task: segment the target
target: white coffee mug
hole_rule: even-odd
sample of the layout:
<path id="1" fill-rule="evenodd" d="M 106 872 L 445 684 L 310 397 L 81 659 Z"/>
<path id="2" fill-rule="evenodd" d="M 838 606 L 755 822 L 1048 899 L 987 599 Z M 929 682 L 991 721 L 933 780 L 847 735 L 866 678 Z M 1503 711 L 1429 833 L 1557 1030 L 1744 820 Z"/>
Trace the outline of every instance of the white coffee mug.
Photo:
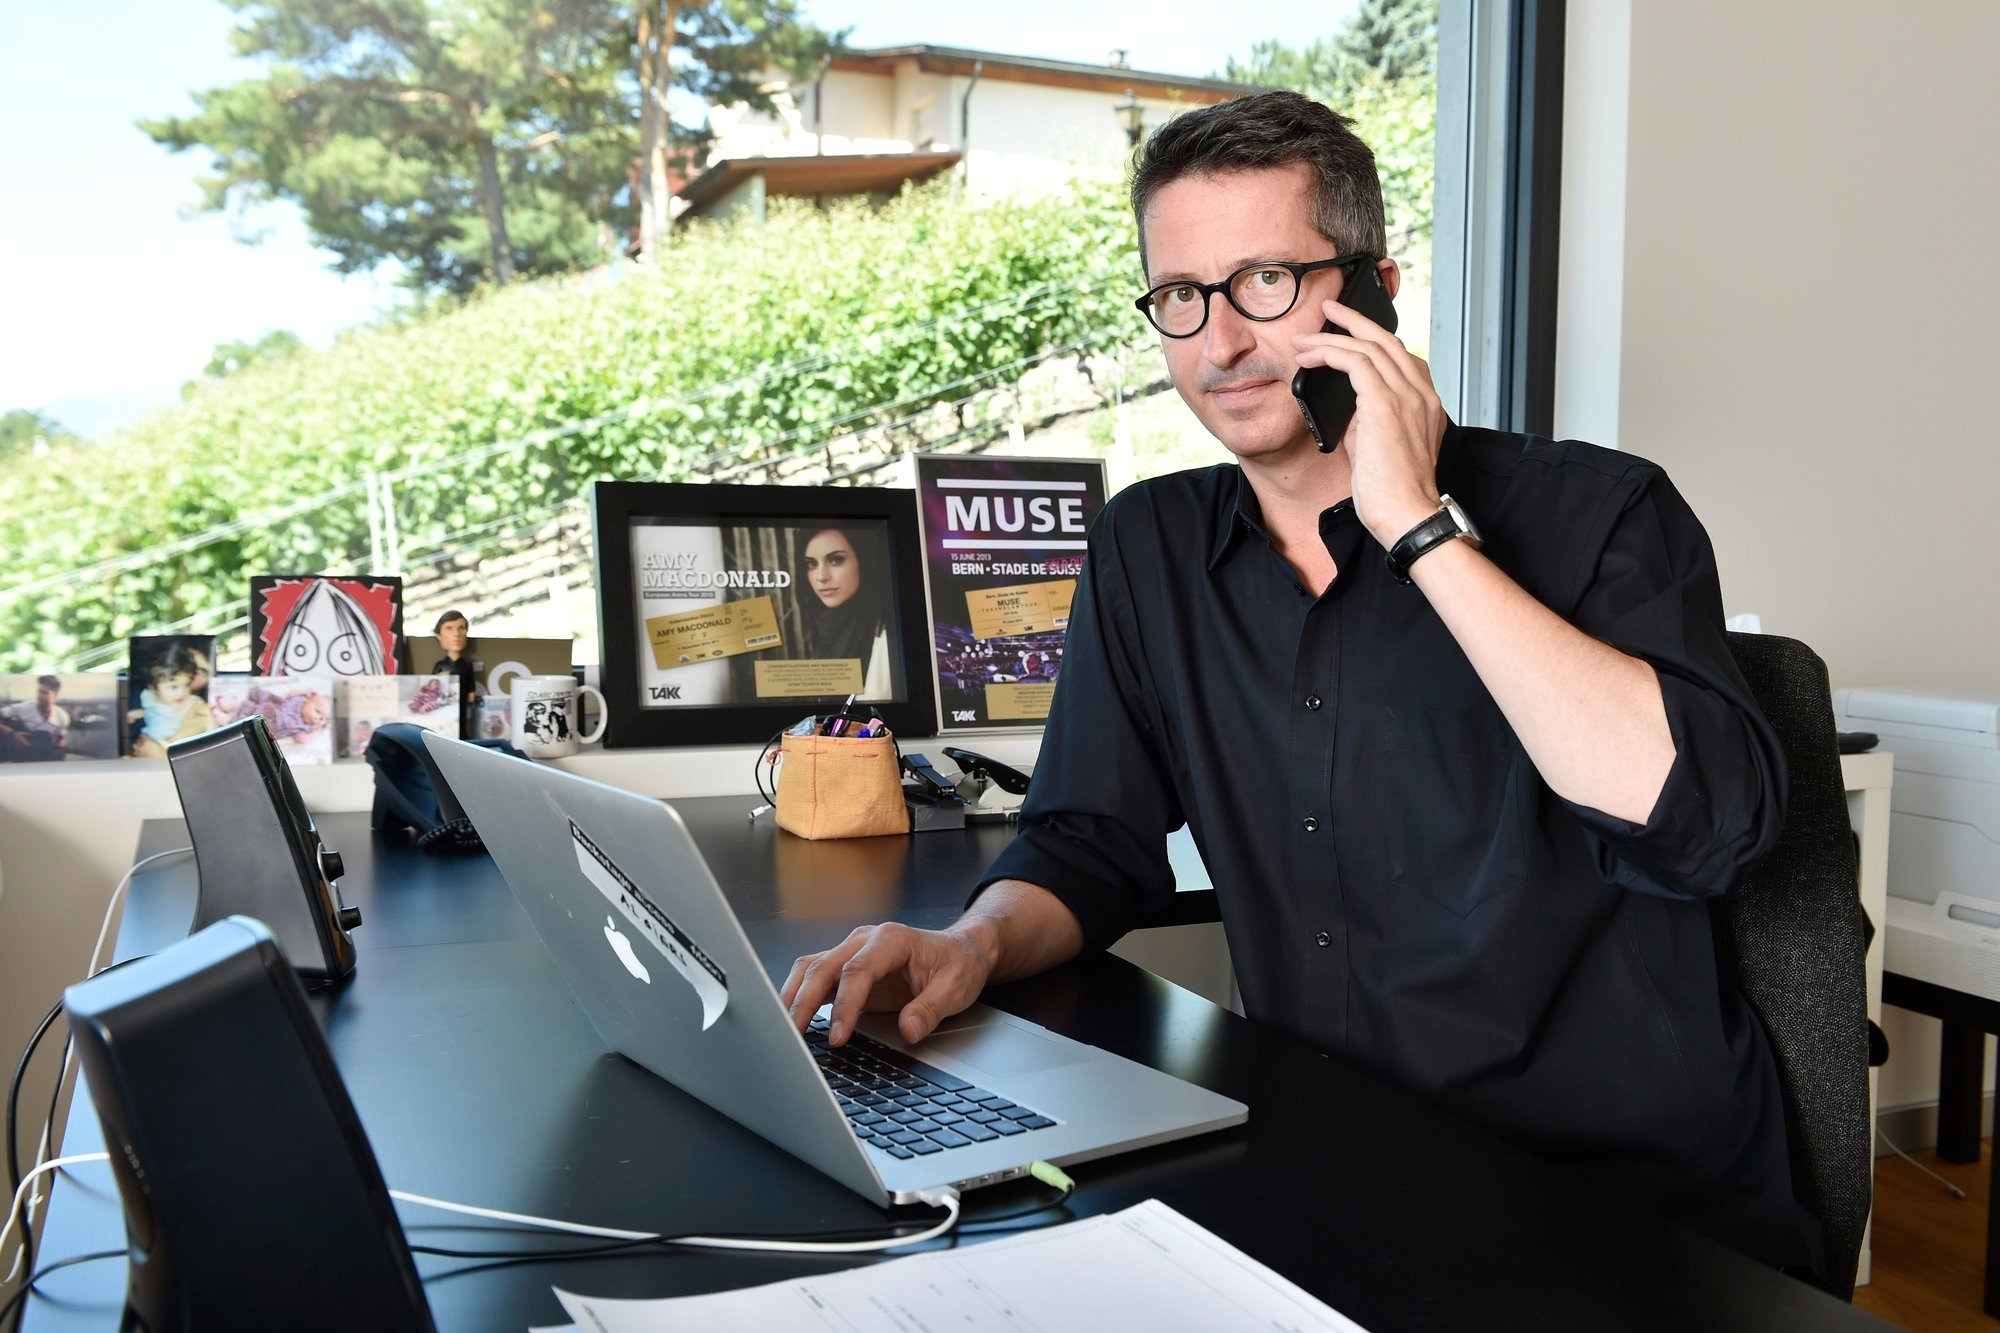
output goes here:
<path id="1" fill-rule="evenodd" d="M 582 744 L 594 743 L 602 736 L 606 719 L 604 696 L 592 686 L 579 686 L 571 675 L 514 675 L 509 692 L 512 744 L 533 759 L 548 759 L 575 755 Z M 594 696 L 597 709 L 596 725 L 586 734 L 582 733 L 579 695 Z M 498 671 L 491 681 L 496 688 L 501 684 Z"/>

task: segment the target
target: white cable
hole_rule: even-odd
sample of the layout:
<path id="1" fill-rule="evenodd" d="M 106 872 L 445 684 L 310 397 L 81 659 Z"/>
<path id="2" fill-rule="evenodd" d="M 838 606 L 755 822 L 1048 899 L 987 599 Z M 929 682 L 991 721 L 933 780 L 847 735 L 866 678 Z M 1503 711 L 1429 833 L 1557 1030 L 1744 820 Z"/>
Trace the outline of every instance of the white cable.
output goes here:
<path id="1" fill-rule="evenodd" d="M 632 1231 L 516 1213 L 442 1200 L 393 1189 L 388 1192 L 396 1200 L 435 1209 L 555 1231 L 619 1240 L 662 1241 L 690 1247 L 799 1253 L 861 1253 L 887 1250 L 921 1243 L 945 1234 L 957 1223 L 961 1207 L 958 1192 L 948 1186 L 922 1192 L 922 1202 L 946 1209 L 947 1216 L 933 1228 L 912 1235 L 853 1242 L 818 1242 L 719 1237 L 667 1237 L 658 1233 Z"/>
<path id="2" fill-rule="evenodd" d="M 1963 1200 L 1968 1198 L 1967 1192 L 1950 1180 L 1928 1167 L 1905 1151 L 1877 1126 L 1876 1135 L 1898 1156 L 1945 1188 L 1954 1197 Z"/>
<path id="3" fill-rule="evenodd" d="M 15 1193 L 4 1225 L 0 1225 L 0 1249 L 3 1249 L 14 1228 L 16 1217 L 20 1214 L 23 1198 L 41 1175 L 68 1166 L 89 1162 L 110 1160 L 106 1152 L 95 1152 L 60 1157 L 38 1165 L 25 1176 Z M 11 1281 L 18 1270 L 26 1245 L 17 1251 L 15 1261 L 5 1280 Z"/>
<path id="4" fill-rule="evenodd" d="M 657 1238 L 655 1233 L 633 1231 L 558 1220 L 442 1200 L 392 1188 L 389 1193 L 392 1198 L 404 1202 L 467 1215 L 578 1234 L 624 1240 L 648 1240 Z"/>
<path id="5" fill-rule="evenodd" d="M 193 847 L 185 846 L 152 854 L 136 862 L 126 870 L 113 891 L 85 970 L 86 977 L 95 976 L 100 970 L 98 962 L 117 907 L 125 891 L 138 871 L 155 862 L 167 857 L 192 853 Z"/>

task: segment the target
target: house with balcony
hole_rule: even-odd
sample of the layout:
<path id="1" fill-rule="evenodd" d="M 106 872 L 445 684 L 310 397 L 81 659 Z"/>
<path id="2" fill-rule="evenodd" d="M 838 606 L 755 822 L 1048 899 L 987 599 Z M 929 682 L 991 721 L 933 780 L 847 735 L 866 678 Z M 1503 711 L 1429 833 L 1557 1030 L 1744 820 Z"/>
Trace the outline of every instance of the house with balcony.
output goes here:
<path id="1" fill-rule="evenodd" d="M 677 191 L 677 217 L 762 217 L 768 197 L 889 196 L 908 183 L 956 171 L 968 190 L 979 196 L 1033 195 L 1062 187 L 1078 173 L 1116 175 L 1145 132 L 1180 111 L 1259 91 L 1254 85 L 1132 69 L 1114 52 L 1114 62 L 1098 65 L 929 45 L 843 51 L 811 77 L 778 85 L 771 113 L 740 106 L 717 108 L 710 117 L 715 137 L 703 168 Z"/>

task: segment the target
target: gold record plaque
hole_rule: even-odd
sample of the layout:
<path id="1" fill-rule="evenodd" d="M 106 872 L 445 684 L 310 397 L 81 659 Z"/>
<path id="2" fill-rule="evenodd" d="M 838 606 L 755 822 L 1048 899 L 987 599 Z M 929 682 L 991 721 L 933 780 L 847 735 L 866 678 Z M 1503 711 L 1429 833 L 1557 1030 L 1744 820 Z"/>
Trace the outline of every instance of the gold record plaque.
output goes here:
<path id="1" fill-rule="evenodd" d="M 743 486 L 720 483 L 596 482 L 591 493 L 607 747 L 758 742 L 807 715 L 829 712 L 850 698 L 876 712 L 900 735 L 933 735 L 936 710 L 925 635 L 928 620 L 913 492 L 890 487 Z"/>

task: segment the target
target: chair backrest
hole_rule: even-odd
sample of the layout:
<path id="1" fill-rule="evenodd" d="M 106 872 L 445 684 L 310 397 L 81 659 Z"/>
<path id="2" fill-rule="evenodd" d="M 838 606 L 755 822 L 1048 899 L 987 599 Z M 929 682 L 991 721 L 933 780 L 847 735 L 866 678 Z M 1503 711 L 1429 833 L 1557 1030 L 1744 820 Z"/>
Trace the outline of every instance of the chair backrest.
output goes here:
<path id="1" fill-rule="evenodd" d="M 1713 903 L 1713 920 L 1723 960 L 1770 1036 L 1781 1078 L 1797 1190 L 1825 1228 L 1828 1291 L 1849 1300 L 1872 1195 L 1872 1136 L 1869 1117 L 1864 915 L 1857 894 L 1858 867 L 1847 811 L 1826 667 L 1807 645 L 1783 637 L 1729 633 L 1729 646 L 1763 712 L 1777 733 L 1789 764 L 1789 805 L 1778 843 L 1768 857 Z"/>

